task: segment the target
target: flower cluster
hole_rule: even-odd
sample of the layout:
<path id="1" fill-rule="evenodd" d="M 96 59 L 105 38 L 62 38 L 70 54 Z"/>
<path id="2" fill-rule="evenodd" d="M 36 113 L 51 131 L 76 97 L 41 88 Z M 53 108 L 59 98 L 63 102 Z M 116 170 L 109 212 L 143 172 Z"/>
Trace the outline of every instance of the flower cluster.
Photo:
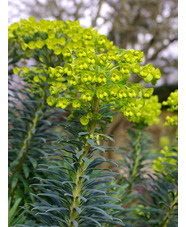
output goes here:
<path id="1" fill-rule="evenodd" d="M 126 106 L 124 106 L 123 110 L 124 115 L 126 116 L 128 120 L 133 122 L 139 125 L 148 125 L 157 124 L 159 121 L 159 116 L 161 112 L 161 105 L 158 101 L 158 96 L 152 96 L 148 99 L 134 99 L 134 101 L 132 102 L 128 102 Z"/>
<path id="2" fill-rule="evenodd" d="M 153 89 L 147 89 L 143 88 L 141 83 L 133 83 L 129 82 L 135 73 L 147 83 L 151 82 L 153 86 L 161 76 L 159 69 L 156 69 L 150 64 L 143 66 L 139 65 L 143 60 L 143 52 L 136 50 L 128 50 L 120 49 L 112 44 L 114 43 L 109 41 L 106 36 L 100 34 L 92 28 L 85 28 L 81 27 L 78 21 L 67 21 L 64 23 L 61 21 L 51 21 L 42 19 L 37 23 L 33 17 L 30 17 L 29 20 L 21 20 L 20 23 L 15 23 L 9 27 L 9 42 L 16 40 L 20 45 L 22 50 L 26 53 L 26 58 L 31 56 L 46 66 L 47 70 L 49 89 L 50 95 L 47 99 L 48 105 L 59 107 L 64 109 L 70 106 L 74 109 L 82 109 L 86 114 L 90 114 L 91 108 L 95 108 L 93 104 L 98 101 L 100 108 L 106 104 L 110 105 L 110 109 L 117 109 L 123 113 L 129 121 L 132 121 L 138 124 L 142 123 L 146 125 L 158 122 L 157 118 L 159 117 L 161 105 L 158 102 L 157 97 L 152 97 Z M 87 125 L 91 117 L 83 116 L 80 123 Z M 41 77 L 35 77 L 34 81 L 37 83 Z M 14 69 L 15 73 L 20 73 L 17 67 Z M 101 119 L 101 115 L 97 113 L 97 118 Z"/>
<path id="3" fill-rule="evenodd" d="M 164 146 L 162 150 L 160 152 L 161 156 L 156 159 L 158 160 L 154 160 L 153 163 L 153 167 L 154 171 L 159 172 L 164 172 L 165 170 L 164 164 L 163 166 L 162 163 L 168 163 L 171 165 L 169 165 L 170 167 L 168 168 L 172 168 L 174 169 L 177 163 L 177 161 L 174 157 L 173 159 L 174 156 L 178 156 L 178 154 L 177 149 L 173 150 L 168 147 L 169 146 Z"/>
<path id="4" fill-rule="evenodd" d="M 175 92 L 171 92 L 170 96 L 167 99 L 167 101 L 165 101 L 161 104 L 167 106 L 168 106 L 167 111 L 169 112 L 173 112 L 178 111 L 178 90 L 173 91 Z M 177 126 L 178 124 L 178 116 L 176 115 L 172 116 L 173 117 L 169 116 L 166 116 L 166 123 L 165 121 L 164 126 Z"/>
<path id="5" fill-rule="evenodd" d="M 171 92 L 170 96 L 167 98 L 167 101 L 163 101 L 162 105 L 168 106 L 168 107 L 167 111 L 171 112 L 178 111 L 178 90 L 173 91 L 175 92 Z"/>

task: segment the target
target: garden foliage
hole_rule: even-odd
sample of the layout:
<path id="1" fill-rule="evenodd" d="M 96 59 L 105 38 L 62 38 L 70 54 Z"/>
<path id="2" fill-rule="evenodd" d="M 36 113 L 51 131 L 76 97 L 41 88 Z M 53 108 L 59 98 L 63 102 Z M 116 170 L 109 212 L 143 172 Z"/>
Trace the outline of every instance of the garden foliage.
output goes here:
<path id="1" fill-rule="evenodd" d="M 154 175 L 148 174 L 150 155 L 149 142 L 146 138 L 144 128 L 159 122 L 159 116 L 161 112 L 161 105 L 158 101 L 158 97 L 153 95 L 153 88 L 148 88 L 140 83 L 133 83 L 129 80 L 136 74 L 147 84 L 155 85 L 157 81 L 161 76 L 159 69 L 155 69 L 152 64 L 140 65 L 143 60 L 143 52 L 136 50 L 124 50 L 117 47 L 103 35 L 98 34 L 93 28 L 82 28 L 77 21 L 51 21 L 42 19 L 37 23 L 32 16 L 27 20 L 22 20 L 9 26 L 9 46 L 10 68 L 13 66 L 13 73 L 18 74 L 25 84 L 19 89 L 13 89 L 11 86 L 14 76 L 10 70 L 10 77 L 9 132 L 9 191 L 10 205 L 9 226 L 68 226 L 66 227 L 81 226 L 144 226 L 171 226 L 177 219 L 172 217 L 176 212 L 177 195 L 176 170 L 177 161 L 172 162 L 177 156 L 170 156 L 171 160 L 168 164 L 169 168 L 165 165 L 161 172 L 155 171 Z M 118 178 L 118 169 L 114 167 L 111 169 L 105 168 L 107 162 L 117 166 L 114 160 L 107 160 L 102 154 L 106 152 L 116 152 L 116 148 L 103 145 L 103 141 L 113 140 L 112 135 L 105 134 L 104 130 L 109 122 L 110 123 L 117 112 L 123 113 L 126 119 L 134 124 L 134 128 L 128 130 L 130 138 L 130 148 L 123 151 L 124 160 L 120 167 L 125 171 Z M 173 94 L 164 105 L 175 105 L 171 110 L 176 110 L 175 103 L 178 97 Z M 142 184 L 148 184 L 145 195 L 136 190 L 136 186 Z M 151 175 L 148 179 L 144 175 Z M 166 194 L 167 200 L 163 202 Z M 132 206 L 135 201 L 136 207 Z M 158 164 L 158 160 L 153 163 Z"/>

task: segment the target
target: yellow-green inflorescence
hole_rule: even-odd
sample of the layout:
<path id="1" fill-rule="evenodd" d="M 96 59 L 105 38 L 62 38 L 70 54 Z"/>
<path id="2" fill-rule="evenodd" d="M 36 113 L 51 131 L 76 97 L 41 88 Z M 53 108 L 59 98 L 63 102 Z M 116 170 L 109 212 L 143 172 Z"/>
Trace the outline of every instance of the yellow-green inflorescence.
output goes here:
<path id="1" fill-rule="evenodd" d="M 170 96 L 167 99 L 167 101 L 165 101 L 161 104 L 168 107 L 167 110 L 169 112 L 177 112 L 178 110 L 178 90 L 173 91 L 175 92 L 171 92 Z M 176 115 L 172 116 L 166 116 L 166 123 L 165 121 L 164 126 L 177 126 L 178 124 L 178 116 Z"/>
<path id="2" fill-rule="evenodd" d="M 93 105 L 93 103 L 98 102 L 100 107 L 106 104 L 110 105 L 110 109 L 116 109 L 123 113 L 129 121 L 139 124 L 150 125 L 158 122 L 158 117 L 160 113 L 161 105 L 158 101 L 158 96 L 152 96 L 153 92 L 153 88 L 143 88 L 141 83 L 132 83 L 131 77 L 136 74 L 143 79 L 146 84 L 150 82 L 153 86 L 161 76 L 159 69 L 155 69 L 152 64 L 141 66 L 140 64 L 143 60 L 143 52 L 136 50 L 129 50 L 121 49 L 113 45 L 113 42 L 109 41 L 105 35 L 98 34 L 97 30 L 90 28 L 84 28 L 80 26 L 79 21 L 51 21 L 42 19 L 38 22 L 32 17 L 27 20 L 21 20 L 20 23 L 15 23 L 9 27 L 9 42 L 16 40 L 20 43 L 23 51 L 25 51 L 27 58 L 36 56 L 38 61 L 43 65 L 49 76 L 48 81 L 50 95 L 47 100 L 49 106 L 55 106 L 64 109 L 68 107 L 72 109 L 81 109 L 86 113 L 81 117 L 80 121 L 83 125 L 87 125 L 91 119 L 90 113 L 90 109 Z M 35 75 L 34 80 L 36 84 L 42 79 L 40 75 Z M 14 73 L 20 73 L 20 69 L 18 67 L 14 68 Z M 25 67 L 22 71 L 29 73 Z M 96 115 L 101 119 L 101 114 Z"/>
<path id="3" fill-rule="evenodd" d="M 171 168 L 172 170 L 176 170 L 177 162 L 177 161 L 174 157 L 174 156 L 178 156 L 177 148 L 176 146 L 174 150 L 173 150 L 168 147 L 169 146 L 164 146 L 162 150 L 160 152 L 161 156 L 160 156 L 155 160 L 153 162 L 153 167 L 154 171 L 159 172 L 165 172 L 166 170 L 166 168 Z M 164 167 L 163 163 L 167 163 L 171 164 L 169 166 L 165 168 L 165 165 Z"/>

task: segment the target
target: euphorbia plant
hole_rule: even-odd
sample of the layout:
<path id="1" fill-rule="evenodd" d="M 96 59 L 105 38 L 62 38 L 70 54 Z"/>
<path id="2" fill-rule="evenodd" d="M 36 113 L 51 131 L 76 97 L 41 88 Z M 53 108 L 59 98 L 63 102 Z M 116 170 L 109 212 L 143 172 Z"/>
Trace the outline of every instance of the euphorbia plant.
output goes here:
<path id="1" fill-rule="evenodd" d="M 73 135 L 76 135 L 76 139 L 68 138 L 68 142 L 62 139 L 62 143 L 61 152 L 57 152 L 56 155 L 62 158 L 55 159 L 55 168 L 57 172 L 47 171 L 52 174 L 62 176 L 61 194 L 60 192 L 59 179 L 52 183 L 46 179 L 39 179 L 46 184 L 39 185 L 46 192 L 39 195 L 48 196 L 52 200 L 46 203 L 41 199 L 41 204 L 34 204 L 34 209 L 39 210 L 40 220 L 47 224 L 54 223 L 63 226 L 86 226 L 88 222 L 90 226 L 100 226 L 105 223 L 118 224 L 119 220 L 112 218 L 112 210 L 120 207 L 112 205 L 114 198 L 109 193 L 108 187 L 102 185 L 105 182 L 100 180 L 108 178 L 113 174 L 106 175 L 93 169 L 103 163 L 103 157 L 98 153 L 105 151 L 105 147 L 100 146 L 100 140 L 106 138 L 113 139 L 103 133 L 107 123 L 112 121 L 114 113 L 118 111 L 124 114 L 128 120 L 136 123 L 139 127 L 157 122 L 161 106 L 158 102 L 157 97 L 153 96 L 153 88 L 144 88 L 141 83 L 133 83 L 129 81 L 133 74 L 137 74 L 147 83 L 154 85 L 161 76 L 159 69 L 155 69 L 151 64 L 144 66 L 139 65 L 143 60 L 143 53 L 138 50 L 129 50 L 119 49 L 103 35 L 98 34 L 96 30 L 84 28 L 80 26 L 78 21 L 73 22 L 69 21 L 64 22 L 58 21 L 41 20 L 37 23 L 32 16 L 29 20 L 23 20 L 10 26 L 9 31 L 10 42 L 18 42 L 18 50 L 22 53 L 25 58 L 33 58 L 37 61 L 37 66 L 32 68 L 24 67 L 22 75 L 28 83 L 31 83 L 31 92 L 35 92 L 34 87 L 41 89 L 41 83 L 45 85 L 45 91 L 49 89 L 50 96 L 46 93 L 48 106 L 66 109 L 71 112 L 68 118 L 69 122 L 77 122 L 77 126 L 81 124 L 82 129 L 78 128 Z M 14 73 L 21 73 L 18 66 L 14 68 Z M 63 147 L 65 142 L 68 144 L 68 149 Z M 55 195 L 58 202 L 51 198 Z M 52 168 L 49 161 L 48 168 Z M 101 197 L 100 193 L 107 195 Z M 101 183 L 101 188 L 97 187 Z M 60 169 L 62 166 L 64 170 Z"/>

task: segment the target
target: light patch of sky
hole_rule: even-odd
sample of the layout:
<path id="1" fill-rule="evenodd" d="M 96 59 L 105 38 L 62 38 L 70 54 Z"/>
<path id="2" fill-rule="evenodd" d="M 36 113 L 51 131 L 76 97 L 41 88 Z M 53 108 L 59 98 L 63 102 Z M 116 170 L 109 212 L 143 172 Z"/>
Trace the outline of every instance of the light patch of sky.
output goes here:
<path id="1" fill-rule="evenodd" d="M 81 0 L 75 0 L 77 4 L 80 4 L 81 2 Z"/>
<path id="2" fill-rule="evenodd" d="M 59 1 L 59 5 L 60 5 L 69 11 L 69 9 L 70 11 L 72 7 L 73 9 L 74 5 L 73 1 L 67 0 L 62 0 L 64 1 Z"/>
<path id="3" fill-rule="evenodd" d="M 162 13 L 163 17 L 167 18 L 168 17 L 170 16 L 170 10 L 171 12 L 170 5 L 169 4 L 165 4 L 164 7 L 165 7 Z"/>
<path id="4" fill-rule="evenodd" d="M 103 24 L 104 23 L 104 19 L 102 17 L 98 17 L 96 21 L 96 24 L 99 26 Z"/>
<path id="5" fill-rule="evenodd" d="M 163 51 L 162 52 L 160 55 L 161 56 L 167 58 L 171 56 L 174 56 L 174 58 L 177 58 L 178 54 L 178 48 L 177 41 L 175 41 L 175 42 L 171 44 Z"/>
<path id="6" fill-rule="evenodd" d="M 104 26 L 103 24 L 99 29 L 98 27 L 98 31 L 99 33 L 104 35 L 108 35 L 109 32 L 112 28 L 112 23 L 109 21 L 108 20 L 105 24 L 104 22 Z"/>
<path id="7" fill-rule="evenodd" d="M 146 34 L 145 35 L 145 39 L 148 43 L 152 38 L 153 36 L 149 33 L 148 33 Z"/>
<path id="8" fill-rule="evenodd" d="M 47 3 L 47 1 L 45 0 L 38 0 L 42 5 L 43 3 L 43 5 Z M 27 1 L 29 0 L 25 0 Z"/>
<path id="9" fill-rule="evenodd" d="M 83 17 L 79 19 L 80 23 L 80 24 L 82 27 L 86 27 L 87 28 L 91 26 L 91 17 L 89 16 L 85 17 Z"/>
<path id="10" fill-rule="evenodd" d="M 114 9 L 113 11 L 113 7 L 112 9 L 108 4 L 104 2 L 102 5 L 100 12 L 100 15 L 103 17 L 108 18 L 106 19 L 110 18 L 109 15 L 111 13 L 113 13 Z"/>
<path id="11" fill-rule="evenodd" d="M 162 23 L 163 21 L 163 17 L 161 15 L 157 15 L 156 19 L 157 23 Z"/>

